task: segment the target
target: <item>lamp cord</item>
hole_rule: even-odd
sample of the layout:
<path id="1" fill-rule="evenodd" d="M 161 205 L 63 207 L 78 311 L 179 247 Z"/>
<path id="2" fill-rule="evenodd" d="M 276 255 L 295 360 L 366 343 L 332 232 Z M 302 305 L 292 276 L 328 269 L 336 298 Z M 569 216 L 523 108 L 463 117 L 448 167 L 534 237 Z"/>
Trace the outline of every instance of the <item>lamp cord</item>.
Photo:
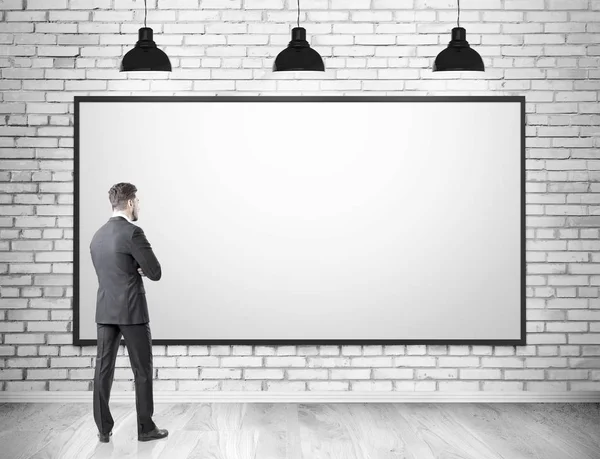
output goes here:
<path id="1" fill-rule="evenodd" d="M 146 0 L 144 0 L 145 10 L 144 25 L 145 29 L 147 27 L 146 24 L 147 11 L 147 7 Z"/>
<path id="2" fill-rule="evenodd" d="M 299 0 L 298 1 L 298 15 L 297 22 L 299 28 L 300 24 L 299 26 L 300 11 Z"/>
<path id="3" fill-rule="evenodd" d="M 458 0 L 458 13 L 457 22 L 457 26 L 460 27 L 460 0 Z"/>

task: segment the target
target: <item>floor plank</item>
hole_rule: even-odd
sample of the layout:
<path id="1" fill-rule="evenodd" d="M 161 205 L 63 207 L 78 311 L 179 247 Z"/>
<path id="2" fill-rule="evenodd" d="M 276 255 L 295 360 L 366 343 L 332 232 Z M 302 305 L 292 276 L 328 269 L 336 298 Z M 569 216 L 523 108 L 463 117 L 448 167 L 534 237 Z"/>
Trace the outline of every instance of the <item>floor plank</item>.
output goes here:
<path id="1" fill-rule="evenodd" d="M 324 404 L 242 403 L 155 404 L 154 419 L 159 428 L 168 428 L 168 439 L 143 443 L 137 441 L 137 430 L 135 404 L 115 404 L 110 407 L 116 424 L 109 444 L 99 443 L 91 404 L 0 403 L 0 459 L 117 459 L 151 458 L 157 459 L 473 459 L 600 459 L 600 404 L 586 403 L 486 404 L 454 403 L 338 403 Z"/>

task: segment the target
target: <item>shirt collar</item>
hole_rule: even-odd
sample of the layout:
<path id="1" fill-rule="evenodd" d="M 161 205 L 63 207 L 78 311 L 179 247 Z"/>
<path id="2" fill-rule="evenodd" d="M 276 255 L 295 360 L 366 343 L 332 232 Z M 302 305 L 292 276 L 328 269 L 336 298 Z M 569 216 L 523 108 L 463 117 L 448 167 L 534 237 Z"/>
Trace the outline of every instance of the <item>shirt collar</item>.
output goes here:
<path id="1" fill-rule="evenodd" d="M 115 217 L 120 217 L 118 216 L 125 218 L 129 223 L 133 223 L 132 222 L 129 218 L 124 212 L 120 211 L 114 211 L 112 216 Z"/>

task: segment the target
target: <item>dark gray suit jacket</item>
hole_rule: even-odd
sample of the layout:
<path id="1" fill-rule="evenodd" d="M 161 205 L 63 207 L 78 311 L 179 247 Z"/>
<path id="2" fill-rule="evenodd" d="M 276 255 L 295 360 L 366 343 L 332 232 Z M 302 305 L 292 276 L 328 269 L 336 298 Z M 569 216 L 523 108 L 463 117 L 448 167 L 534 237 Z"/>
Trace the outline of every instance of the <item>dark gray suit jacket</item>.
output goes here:
<path id="1" fill-rule="evenodd" d="M 97 274 L 99 285 L 97 296 L 96 323 L 111 324 L 137 324 L 150 322 L 143 280 L 137 269 L 140 267 L 149 280 L 157 281 L 162 277 L 161 267 L 152 249 L 141 228 L 129 222 L 123 217 L 117 216 L 109 219 L 95 234 L 90 245 L 91 257 Z"/>

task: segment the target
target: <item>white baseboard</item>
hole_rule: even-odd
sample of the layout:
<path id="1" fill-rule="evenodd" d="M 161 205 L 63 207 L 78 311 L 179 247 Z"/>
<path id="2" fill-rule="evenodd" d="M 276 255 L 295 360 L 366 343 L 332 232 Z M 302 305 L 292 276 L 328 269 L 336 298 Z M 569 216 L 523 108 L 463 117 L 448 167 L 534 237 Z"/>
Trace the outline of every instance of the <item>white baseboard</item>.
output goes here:
<path id="1" fill-rule="evenodd" d="M 285 392 L 215 391 L 154 391 L 154 403 L 584 403 L 600 403 L 600 391 L 540 392 L 484 392 L 377 392 L 373 391 L 361 392 L 324 391 L 318 392 Z M 92 391 L 33 391 L 7 392 L 0 392 L 0 403 L 92 403 Z M 134 392 L 124 391 L 111 393 L 110 402 L 115 403 L 135 403 Z"/>

